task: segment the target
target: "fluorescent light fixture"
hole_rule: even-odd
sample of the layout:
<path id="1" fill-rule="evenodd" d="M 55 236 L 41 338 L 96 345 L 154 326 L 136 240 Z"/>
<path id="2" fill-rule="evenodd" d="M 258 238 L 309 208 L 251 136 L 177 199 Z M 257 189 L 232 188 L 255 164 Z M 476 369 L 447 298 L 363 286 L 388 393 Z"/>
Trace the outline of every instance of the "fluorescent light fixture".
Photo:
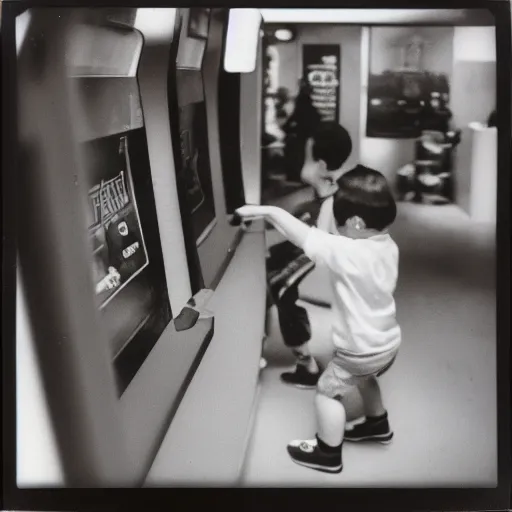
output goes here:
<path id="1" fill-rule="evenodd" d="M 274 34 L 275 38 L 280 41 L 287 42 L 293 39 L 293 33 L 291 30 L 287 29 L 277 29 Z"/>
<path id="2" fill-rule="evenodd" d="M 227 72 L 234 73 L 252 73 L 256 68 L 262 18 L 259 9 L 242 9 L 230 9 L 225 53 L 224 56 L 224 68 Z"/>
<path id="3" fill-rule="evenodd" d="M 383 104 L 381 103 L 383 102 L 379 99 L 372 99 L 371 102 L 371 104 L 375 106 Z"/>
<path id="4" fill-rule="evenodd" d="M 273 9 L 260 9 L 264 23 L 326 23 L 363 24 L 392 23 L 441 22 L 456 22 L 465 18 L 466 12 L 461 9 L 444 9 L 440 10 L 426 9 Z"/>

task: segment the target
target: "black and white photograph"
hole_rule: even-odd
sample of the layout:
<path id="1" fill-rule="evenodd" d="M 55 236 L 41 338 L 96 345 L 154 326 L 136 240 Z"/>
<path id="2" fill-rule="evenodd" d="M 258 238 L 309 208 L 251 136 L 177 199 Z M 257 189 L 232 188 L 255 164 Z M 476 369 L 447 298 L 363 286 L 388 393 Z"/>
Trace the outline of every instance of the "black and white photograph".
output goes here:
<path id="1" fill-rule="evenodd" d="M 37 509 L 36 496 L 48 506 L 70 510 L 100 504 L 101 494 L 72 503 L 71 490 L 141 489 L 144 494 L 177 488 L 312 489 L 339 490 L 338 507 L 351 511 L 350 502 L 389 503 L 404 491 L 413 510 L 506 509 L 510 471 L 508 454 L 508 370 L 510 291 L 509 265 L 510 93 L 510 3 L 483 1 L 473 6 L 405 8 L 349 8 L 169 7 L 29 6 L 19 2 L 2 8 L 5 125 L 16 128 L 4 133 L 3 192 L 5 208 L 3 316 L 6 402 L 4 472 L 9 472 L 5 503 L 8 510 Z"/>

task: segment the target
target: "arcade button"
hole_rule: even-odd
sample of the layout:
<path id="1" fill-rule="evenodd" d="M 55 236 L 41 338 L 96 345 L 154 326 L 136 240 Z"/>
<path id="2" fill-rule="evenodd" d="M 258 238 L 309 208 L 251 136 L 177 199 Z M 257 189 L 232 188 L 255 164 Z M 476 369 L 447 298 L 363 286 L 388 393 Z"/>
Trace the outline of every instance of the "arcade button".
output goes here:
<path id="1" fill-rule="evenodd" d="M 251 221 L 244 221 L 242 217 L 239 214 L 235 213 L 234 213 L 231 218 L 229 222 L 231 226 L 239 226 L 243 224 L 248 226 L 249 225 L 251 224 Z"/>
<path id="2" fill-rule="evenodd" d="M 231 226 L 239 226 L 244 225 L 242 226 L 247 227 L 251 226 L 254 219 L 243 219 L 239 214 L 235 212 L 232 216 L 229 222 Z"/>

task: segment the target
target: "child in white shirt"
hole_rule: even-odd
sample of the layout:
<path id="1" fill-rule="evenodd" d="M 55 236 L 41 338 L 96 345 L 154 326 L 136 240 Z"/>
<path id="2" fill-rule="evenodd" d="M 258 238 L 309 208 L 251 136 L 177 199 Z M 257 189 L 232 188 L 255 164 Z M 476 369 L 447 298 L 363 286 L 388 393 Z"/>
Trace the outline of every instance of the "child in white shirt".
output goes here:
<path id="1" fill-rule="evenodd" d="M 332 337 L 334 345 L 334 356 L 318 381 L 315 405 L 318 421 L 318 431 L 315 439 L 291 442 L 287 451 L 296 463 L 326 472 L 339 473 L 342 469 L 342 440 L 390 442 L 393 435 L 388 422 L 377 378 L 393 364 L 401 342 L 401 331 L 396 319 L 396 310 L 393 296 L 398 278 L 399 250 L 386 230 L 396 218 L 396 205 L 386 180 L 381 173 L 360 165 L 342 176 L 338 182 L 339 188 L 331 203 L 338 234 L 330 234 L 308 226 L 280 208 L 269 206 L 245 206 L 236 211 L 244 218 L 263 217 L 274 225 L 288 239 L 302 249 L 308 257 L 318 265 L 325 265 L 330 271 L 334 295 Z M 365 406 L 366 422 L 345 433 L 346 413 L 340 400 L 354 387 L 359 389 Z"/>

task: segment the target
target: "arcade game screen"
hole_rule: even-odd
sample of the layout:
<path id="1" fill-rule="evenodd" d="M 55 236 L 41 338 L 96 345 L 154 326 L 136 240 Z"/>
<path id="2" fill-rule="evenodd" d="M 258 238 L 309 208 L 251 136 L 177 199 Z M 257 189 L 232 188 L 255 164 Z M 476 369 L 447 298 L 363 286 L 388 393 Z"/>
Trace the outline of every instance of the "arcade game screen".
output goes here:
<path id="1" fill-rule="evenodd" d="M 195 238 L 198 245 L 208 236 L 215 224 L 216 216 L 214 201 L 209 153 L 205 101 L 191 103 L 180 108 L 180 143 L 182 163 L 181 175 L 186 187 Z"/>
<path id="2" fill-rule="evenodd" d="M 246 204 L 242 169 L 241 134 L 240 112 L 241 104 L 241 77 L 239 73 L 229 73 L 220 65 L 218 84 L 219 126 L 220 149 L 227 215 L 233 215 L 236 209 Z M 224 30 L 223 41 L 223 50 L 225 53 L 229 15 L 226 9 L 223 13 Z"/>
<path id="3" fill-rule="evenodd" d="M 132 181 L 128 166 L 127 137 L 102 140 L 105 151 L 97 151 L 96 155 L 101 153 L 105 155 L 101 162 L 104 172 L 92 177 L 95 184 L 89 189 L 90 215 L 89 232 L 93 247 L 94 260 L 93 269 L 96 291 L 100 304 L 100 308 L 104 307 L 149 264 L 148 256 L 134 194 Z M 100 171 L 99 166 L 94 166 L 95 170 Z"/>
<path id="4" fill-rule="evenodd" d="M 145 157 L 144 130 L 138 129 L 127 133 L 106 137 L 85 143 L 85 147 L 88 170 L 88 230 L 92 251 L 91 265 L 98 306 L 102 315 L 107 334 L 110 338 L 113 357 L 118 356 L 139 333 L 147 346 L 154 344 L 171 318 L 153 198 L 147 195 L 152 181 L 149 172 L 149 163 Z"/>

